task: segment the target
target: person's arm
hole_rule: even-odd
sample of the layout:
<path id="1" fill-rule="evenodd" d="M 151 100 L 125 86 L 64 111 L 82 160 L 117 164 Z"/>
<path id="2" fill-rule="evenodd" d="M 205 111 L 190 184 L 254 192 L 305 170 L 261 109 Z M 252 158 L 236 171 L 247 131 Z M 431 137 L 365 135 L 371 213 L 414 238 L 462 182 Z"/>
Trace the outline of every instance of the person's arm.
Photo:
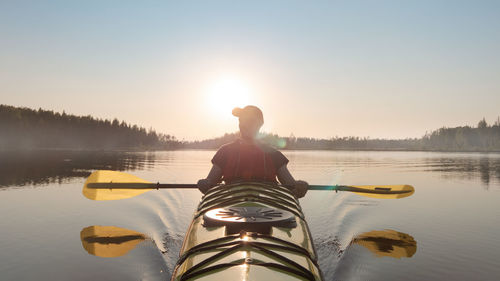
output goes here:
<path id="1" fill-rule="evenodd" d="M 205 179 L 200 179 L 197 184 L 199 190 L 204 194 L 212 187 L 214 186 L 221 181 L 222 175 L 222 169 L 217 165 L 213 164 L 213 165 L 208 175 Z"/>
<path id="2" fill-rule="evenodd" d="M 282 167 L 277 170 L 277 175 L 279 182 L 283 185 L 288 185 L 292 186 L 295 184 L 295 180 L 287 168 L 287 165 L 283 165 Z"/>
<path id="3" fill-rule="evenodd" d="M 282 185 L 286 185 L 294 187 L 291 189 L 294 194 L 297 198 L 301 198 L 304 197 L 307 192 L 308 188 L 308 183 L 300 180 L 296 181 L 291 174 L 286 165 L 281 166 L 277 171 L 277 176 L 279 181 Z"/>

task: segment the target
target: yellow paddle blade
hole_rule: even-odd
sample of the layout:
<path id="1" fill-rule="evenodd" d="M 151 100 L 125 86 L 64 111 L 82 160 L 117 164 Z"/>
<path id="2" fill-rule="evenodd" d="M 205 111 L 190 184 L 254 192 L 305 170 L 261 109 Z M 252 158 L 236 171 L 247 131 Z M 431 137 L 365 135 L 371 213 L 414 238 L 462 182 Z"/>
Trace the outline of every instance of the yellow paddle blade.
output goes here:
<path id="1" fill-rule="evenodd" d="M 367 191 L 365 192 L 362 191 L 358 192 L 353 190 L 354 193 L 364 196 L 373 198 L 384 199 L 398 199 L 407 197 L 412 195 L 415 191 L 413 186 L 409 185 L 364 185 L 362 186 L 353 186 L 351 187 L 362 189 Z M 395 194 L 383 194 L 384 191 L 393 192 L 399 192 Z M 382 192 L 380 193 L 370 193 L 372 192 Z"/>
<path id="2" fill-rule="evenodd" d="M 121 172 L 106 170 L 99 170 L 92 173 L 87 179 L 85 183 L 82 191 L 83 195 L 89 199 L 94 200 L 114 200 L 130 198 L 152 190 L 153 189 L 123 189 L 115 188 L 111 189 L 93 188 L 89 188 L 87 185 L 91 183 L 118 183 L 122 182 L 131 183 L 151 183 L 133 175 Z"/>
<path id="3" fill-rule="evenodd" d="M 355 237 L 352 242 L 353 243 L 361 245 L 368 249 L 378 257 L 384 257 L 384 256 L 396 258 L 411 257 L 416 253 L 417 247 L 417 243 L 411 235 L 410 235 L 392 230 L 383 230 L 381 231 L 372 231 L 361 234 Z"/>
<path id="4" fill-rule="evenodd" d="M 147 238 L 144 234 L 134 231 L 113 226 L 90 226 L 83 229 L 80 234 L 83 248 L 90 254 L 101 257 L 118 257 L 126 254 Z"/>

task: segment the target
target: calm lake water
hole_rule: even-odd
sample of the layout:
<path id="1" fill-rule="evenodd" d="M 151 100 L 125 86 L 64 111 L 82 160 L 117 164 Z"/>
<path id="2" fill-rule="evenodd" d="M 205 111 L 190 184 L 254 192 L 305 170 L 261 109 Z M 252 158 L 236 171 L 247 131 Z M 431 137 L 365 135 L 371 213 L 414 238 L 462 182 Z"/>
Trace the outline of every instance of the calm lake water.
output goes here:
<path id="1" fill-rule="evenodd" d="M 310 191 L 301 202 L 311 230 L 325 280 L 500 280 L 500 154 L 405 152 L 293 151 L 283 151 L 290 160 L 289 168 L 296 178 L 305 180 L 312 184 L 412 184 L 416 190 L 414 196 L 396 200 L 373 199 L 346 192 Z M 131 199 L 112 201 L 92 201 L 83 197 L 81 193 L 83 183 L 92 170 L 103 169 L 124 171 L 154 182 L 173 183 L 194 183 L 207 174 L 214 151 L 175 151 L 136 153 L 42 152 L 0 153 L 0 280 L 165 280 L 170 278 L 183 238 L 201 194 L 196 190 L 154 190 Z M 137 239 L 127 244 L 116 257 L 102 257 L 93 255 L 82 239 L 90 226 L 113 226 L 144 234 L 145 239 Z"/>

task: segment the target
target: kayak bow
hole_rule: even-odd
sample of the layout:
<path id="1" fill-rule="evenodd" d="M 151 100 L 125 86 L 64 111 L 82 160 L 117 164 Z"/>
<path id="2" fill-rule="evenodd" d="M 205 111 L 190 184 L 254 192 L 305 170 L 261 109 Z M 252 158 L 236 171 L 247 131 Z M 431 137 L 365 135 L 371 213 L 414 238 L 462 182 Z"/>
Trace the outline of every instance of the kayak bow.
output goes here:
<path id="1" fill-rule="evenodd" d="M 298 201 L 286 187 L 251 182 L 217 186 L 208 191 L 201 200 L 185 237 L 180 253 L 180 257 L 172 277 L 173 281 L 188 280 L 322 280 L 321 273 L 317 263 L 317 258 L 310 232 Z"/>

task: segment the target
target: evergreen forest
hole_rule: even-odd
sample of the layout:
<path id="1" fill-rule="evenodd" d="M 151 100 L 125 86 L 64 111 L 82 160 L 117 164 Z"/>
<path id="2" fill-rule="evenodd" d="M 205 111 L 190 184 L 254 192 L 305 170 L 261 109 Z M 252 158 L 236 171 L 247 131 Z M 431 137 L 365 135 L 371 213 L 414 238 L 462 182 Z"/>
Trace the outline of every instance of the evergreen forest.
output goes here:
<path id="1" fill-rule="evenodd" d="M 41 109 L 35 110 L 27 108 L 4 105 L 0 105 L 0 150 L 33 149 L 70 149 L 93 150 L 163 150 L 186 149 L 216 149 L 226 143 L 233 141 L 238 137 L 238 133 L 228 133 L 221 137 L 199 141 L 178 141 L 174 135 L 158 133 L 152 128 L 148 129 L 117 120 L 98 119 L 91 116 L 78 116 Z M 475 151 L 482 152 L 493 151 L 500 152 L 500 116 L 493 124 L 489 125 L 484 118 L 478 122 L 477 126 L 463 126 L 451 128 L 444 127 L 425 134 L 422 138 L 392 139 L 377 139 L 354 137 L 335 137 L 328 139 L 321 139 L 295 136 L 281 137 L 275 134 L 263 133 L 260 137 L 262 141 L 280 149 L 313 150 L 403 150 L 436 151 Z"/>
<path id="2" fill-rule="evenodd" d="M 0 149 L 6 150 L 13 149 L 62 149 L 105 150 L 136 149 L 140 150 L 149 149 L 165 150 L 177 148 L 179 143 L 172 135 L 159 134 L 152 129 L 148 130 L 116 119 L 112 120 L 105 120 L 94 118 L 90 116 L 77 116 L 40 109 L 36 110 L 4 105 L 0 105 Z"/>

